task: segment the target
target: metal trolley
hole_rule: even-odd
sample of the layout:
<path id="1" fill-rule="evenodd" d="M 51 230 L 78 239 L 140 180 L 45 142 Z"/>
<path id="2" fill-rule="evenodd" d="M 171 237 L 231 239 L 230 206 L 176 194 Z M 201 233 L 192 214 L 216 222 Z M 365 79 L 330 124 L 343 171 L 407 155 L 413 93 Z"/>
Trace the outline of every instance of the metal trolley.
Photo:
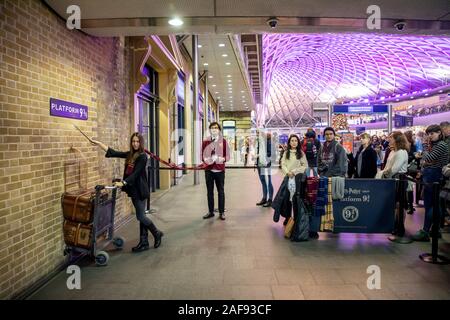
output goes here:
<path id="1" fill-rule="evenodd" d="M 117 187 L 111 186 L 98 185 L 95 187 L 94 216 L 92 226 L 92 238 L 88 249 L 80 247 L 67 245 L 64 250 L 64 255 L 69 255 L 69 260 L 72 261 L 72 260 L 78 252 L 78 256 L 87 254 L 94 258 L 97 266 L 107 266 L 109 259 L 109 254 L 102 250 L 111 243 L 112 243 L 116 249 L 122 249 L 126 241 L 121 237 L 114 237 L 114 219 L 117 191 Z M 107 234 L 105 241 L 102 241 L 100 247 L 99 244 L 98 237 L 105 234 L 105 231 Z M 110 191 L 111 195 L 107 197 L 103 197 L 101 191 L 106 189 Z"/>

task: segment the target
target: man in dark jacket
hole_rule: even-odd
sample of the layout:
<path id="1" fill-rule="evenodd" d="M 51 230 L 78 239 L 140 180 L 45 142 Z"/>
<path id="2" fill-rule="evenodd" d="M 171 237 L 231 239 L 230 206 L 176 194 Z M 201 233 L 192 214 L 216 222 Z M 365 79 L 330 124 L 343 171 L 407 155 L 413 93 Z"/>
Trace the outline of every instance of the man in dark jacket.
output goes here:
<path id="1" fill-rule="evenodd" d="M 335 139 L 335 132 L 333 128 L 327 127 L 324 131 L 324 135 L 326 140 L 322 147 L 319 153 L 319 173 L 321 176 L 332 177 L 345 177 L 347 170 L 347 158 L 345 150 Z"/>

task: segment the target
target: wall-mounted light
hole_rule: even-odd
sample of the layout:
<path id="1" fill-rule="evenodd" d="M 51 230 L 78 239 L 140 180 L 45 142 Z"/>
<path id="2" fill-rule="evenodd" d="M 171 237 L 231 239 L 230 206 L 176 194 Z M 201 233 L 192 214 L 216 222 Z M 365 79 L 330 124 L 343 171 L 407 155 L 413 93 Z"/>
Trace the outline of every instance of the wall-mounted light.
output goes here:
<path id="1" fill-rule="evenodd" d="M 171 19 L 167 22 L 171 25 L 174 26 L 179 26 L 183 25 L 183 21 L 180 18 L 176 17 Z"/>

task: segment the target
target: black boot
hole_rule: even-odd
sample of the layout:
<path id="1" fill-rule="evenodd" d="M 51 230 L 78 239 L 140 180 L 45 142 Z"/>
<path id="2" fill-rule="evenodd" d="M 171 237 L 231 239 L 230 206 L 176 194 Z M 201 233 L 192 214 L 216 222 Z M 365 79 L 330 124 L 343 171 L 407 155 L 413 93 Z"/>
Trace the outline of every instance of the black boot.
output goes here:
<path id="1" fill-rule="evenodd" d="M 155 240 L 154 244 L 154 248 L 158 248 L 161 244 L 161 240 L 163 235 L 164 235 L 162 231 L 158 230 L 154 224 L 152 222 L 147 228 L 153 236 Z"/>
<path id="2" fill-rule="evenodd" d="M 132 248 L 132 252 L 139 252 L 144 251 L 149 249 L 148 237 L 148 233 L 147 229 L 143 223 L 140 223 L 140 240 L 137 246 Z"/>
<path id="3" fill-rule="evenodd" d="M 265 204 L 267 203 L 265 202 L 267 202 L 265 198 L 263 198 L 260 202 L 256 203 L 257 206 L 261 206 Z"/>
<path id="4" fill-rule="evenodd" d="M 272 205 L 272 200 L 268 200 L 263 206 L 264 207 L 271 207 Z"/>

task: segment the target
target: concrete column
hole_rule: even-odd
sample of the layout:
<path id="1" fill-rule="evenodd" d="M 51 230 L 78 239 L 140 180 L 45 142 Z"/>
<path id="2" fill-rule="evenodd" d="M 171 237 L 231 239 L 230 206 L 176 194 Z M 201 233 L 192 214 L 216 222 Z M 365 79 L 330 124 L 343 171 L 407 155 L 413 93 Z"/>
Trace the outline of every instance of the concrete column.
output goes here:
<path id="1" fill-rule="evenodd" d="M 392 106 L 390 103 L 388 106 L 388 133 L 390 134 L 392 131 L 392 123 L 393 117 L 392 110 Z"/>
<path id="2" fill-rule="evenodd" d="M 328 126 L 331 127 L 332 125 L 332 112 L 333 106 L 334 105 L 330 104 L 328 106 Z"/>
<path id="3" fill-rule="evenodd" d="M 205 101 L 204 115 L 203 126 L 205 134 L 205 138 L 206 137 L 208 130 L 207 132 L 208 126 L 208 108 L 209 110 L 208 102 L 209 98 L 208 87 L 208 72 L 206 69 L 205 73 L 204 77 L 205 77 Z"/>
<path id="4" fill-rule="evenodd" d="M 192 47 L 193 79 L 193 101 L 194 123 L 193 133 L 194 137 L 194 144 L 193 148 L 194 152 L 193 158 L 194 162 L 194 165 L 198 165 L 200 162 L 201 145 L 199 139 L 200 134 L 199 127 L 199 115 L 198 108 L 199 98 L 198 91 L 199 87 L 198 62 L 198 35 L 192 35 Z M 194 185 L 199 185 L 199 171 L 195 169 L 194 174 Z"/>

